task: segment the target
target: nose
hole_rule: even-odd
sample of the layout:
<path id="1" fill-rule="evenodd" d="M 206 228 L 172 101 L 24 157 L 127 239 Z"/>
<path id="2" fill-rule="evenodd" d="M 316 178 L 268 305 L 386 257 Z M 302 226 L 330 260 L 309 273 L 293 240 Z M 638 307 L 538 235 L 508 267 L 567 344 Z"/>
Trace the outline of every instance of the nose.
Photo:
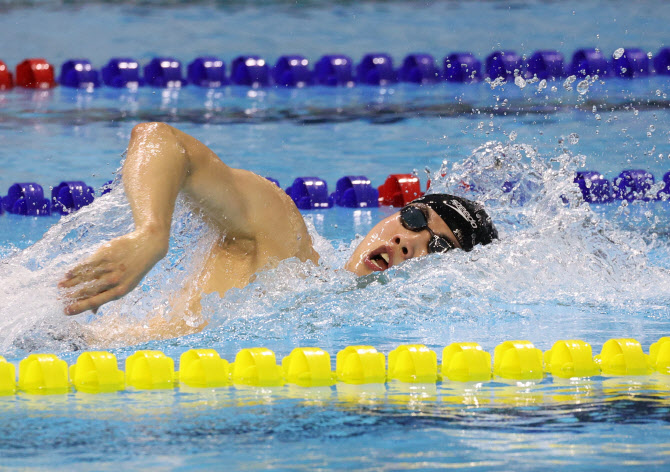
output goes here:
<path id="1" fill-rule="evenodd" d="M 392 238 L 393 246 L 397 256 L 398 256 L 405 260 L 420 256 L 421 238 L 421 234 L 413 232 L 406 235 L 397 234 Z"/>

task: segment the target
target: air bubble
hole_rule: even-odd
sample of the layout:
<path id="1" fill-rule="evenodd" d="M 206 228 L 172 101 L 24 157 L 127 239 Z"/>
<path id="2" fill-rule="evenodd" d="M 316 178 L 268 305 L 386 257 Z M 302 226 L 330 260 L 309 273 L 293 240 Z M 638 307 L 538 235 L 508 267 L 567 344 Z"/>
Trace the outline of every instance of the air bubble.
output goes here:
<path id="1" fill-rule="evenodd" d="M 595 119 L 599 121 L 601 120 L 601 116 L 600 114 L 596 114 L 595 117 Z"/>
<path id="2" fill-rule="evenodd" d="M 517 133 L 514 131 L 512 131 L 509 135 L 510 142 L 511 141 L 515 141 L 517 137 Z"/>
<path id="3" fill-rule="evenodd" d="M 576 133 L 572 133 L 568 136 L 568 140 L 570 144 L 575 145 L 579 142 L 579 135 Z"/>
<path id="4" fill-rule="evenodd" d="M 592 111 L 594 113 L 598 112 L 597 111 L 597 107 L 594 105 L 593 104 Z"/>
<path id="5" fill-rule="evenodd" d="M 557 90 L 558 90 L 556 86 L 552 86 L 551 89 L 552 92 L 557 92 Z"/>
<path id="6" fill-rule="evenodd" d="M 537 90 L 539 92 L 546 88 L 547 86 L 547 81 L 544 79 L 539 82 Z"/>
<path id="7" fill-rule="evenodd" d="M 619 48 L 614 51 L 613 56 L 614 59 L 618 59 L 622 57 L 625 51 L 624 48 Z"/>
<path id="8" fill-rule="evenodd" d="M 650 132 L 654 132 L 655 130 L 655 124 L 654 126 L 653 124 L 649 126 L 649 130 Z"/>
<path id="9" fill-rule="evenodd" d="M 514 80 L 515 84 L 516 85 L 521 89 L 525 88 L 526 84 L 526 81 L 520 76 L 516 76 Z"/>
<path id="10" fill-rule="evenodd" d="M 572 75 L 567 78 L 566 79 L 563 84 L 563 86 L 565 89 L 569 91 L 573 90 L 572 85 L 576 80 L 576 76 Z"/>

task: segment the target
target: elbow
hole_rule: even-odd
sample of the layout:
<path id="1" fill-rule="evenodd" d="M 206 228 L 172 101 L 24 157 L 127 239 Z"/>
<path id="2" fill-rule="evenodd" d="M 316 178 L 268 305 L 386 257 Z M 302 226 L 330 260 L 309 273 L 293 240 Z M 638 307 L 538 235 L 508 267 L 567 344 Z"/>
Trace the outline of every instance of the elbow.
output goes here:
<path id="1" fill-rule="evenodd" d="M 147 122 L 143 123 L 140 123 L 134 126 L 131 133 L 131 140 L 134 139 L 155 135 L 163 135 L 170 132 L 170 126 L 165 123 L 161 122 Z"/>

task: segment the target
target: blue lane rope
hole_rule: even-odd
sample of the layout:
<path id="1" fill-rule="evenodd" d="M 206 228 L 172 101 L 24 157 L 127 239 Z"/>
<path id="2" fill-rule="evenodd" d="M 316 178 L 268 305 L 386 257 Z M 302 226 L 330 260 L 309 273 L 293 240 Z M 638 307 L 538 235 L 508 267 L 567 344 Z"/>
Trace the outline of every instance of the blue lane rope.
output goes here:
<path id="1" fill-rule="evenodd" d="M 394 67 L 393 57 L 385 53 L 366 54 L 355 67 L 351 57 L 341 54 L 323 56 L 311 67 L 309 59 L 299 55 L 282 55 L 272 67 L 260 56 L 239 56 L 232 61 L 228 72 L 225 62 L 216 56 L 201 56 L 190 62 L 184 77 L 181 60 L 167 56 L 155 57 L 143 67 L 134 59 L 127 57 L 114 57 L 98 72 L 87 58 L 69 59 L 62 64 L 57 82 L 55 78 L 54 67 L 42 58 L 25 59 L 16 67 L 16 85 L 29 88 L 51 88 L 59 84 L 66 87 L 90 89 L 104 85 L 115 88 L 158 87 L 181 87 L 191 84 L 202 87 L 220 87 L 228 85 L 238 85 L 252 87 L 302 87 L 315 85 L 351 87 L 356 84 L 383 86 L 399 82 L 430 84 L 442 81 L 463 83 L 480 81 L 485 78 L 492 80 L 514 81 L 517 76 L 527 79 L 553 80 L 571 76 L 582 78 L 587 76 L 631 78 L 646 77 L 654 74 L 670 76 L 670 48 L 662 48 L 654 55 L 639 48 L 618 49 L 612 53 L 609 59 L 597 48 L 579 49 L 573 53 L 571 63 L 566 63 L 563 53 L 555 50 L 540 50 L 527 57 L 510 50 L 495 51 L 486 58 L 482 70 L 482 62 L 470 52 L 458 52 L 447 55 L 438 68 L 434 56 L 426 53 L 408 54 L 398 69 Z M 0 61 L 0 90 L 10 89 L 15 85 L 13 76 L 4 62 Z"/>
<path id="2" fill-rule="evenodd" d="M 390 174 L 382 185 L 376 188 L 371 185 L 371 181 L 365 176 L 344 176 L 337 181 L 335 191 L 329 194 L 327 181 L 316 177 L 297 177 L 285 191 L 301 210 L 327 209 L 336 206 L 351 208 L 369 208 L 381 206 L 402 206 L 423 194 L 419 178 L 411 174 Z M 585 202 L 599 204 L 620 201 L 670 201 L 670 171 L 666 173 L 658 184 L 653 174 L 645 170 L 630 169 L 622 171 L 612 182 L 596 171 L 578 171 L 573 181 L 579 186 Z M 29 216 L 49 216 L 53 214 L 69 214 L 93 202 L 96 191 L 82 181 L 65 181 L 52 188 L 51 198 L 45 198 L 43 187 L 36 183 L 16 183 L 10 186 L 7 195 L 0 198 L 0 214 L 6 213 Z M 514 192 L 516 182 L 506 182 L 502 189 L 506 192 Z M 99 190 L 100 195 L 110 192 L 110 181 Z M 268 177 L 275 185 L 281 186 L 278 180 Z"/>

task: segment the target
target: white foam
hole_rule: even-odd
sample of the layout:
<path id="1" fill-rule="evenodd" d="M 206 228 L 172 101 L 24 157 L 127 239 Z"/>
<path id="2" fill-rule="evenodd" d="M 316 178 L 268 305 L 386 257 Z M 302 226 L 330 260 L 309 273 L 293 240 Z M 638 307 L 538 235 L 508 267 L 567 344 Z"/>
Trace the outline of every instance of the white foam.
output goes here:
<path id="1" fill-rule="evenodd" d="M 294 345 L 307 342 L 328 344 L 371 342 L 394 344 L 406 341 L 445 345 L 452 341 L 476 340 L 489 347 L 504 339 L 527 337 L 546 347 L 559 338 L 582 337 L 589 341 L 615 336 L 650 337 L 666 331 L 670 300 L 670 253 L 664 221 L 667 203 L 619 206 L 614 202 L 604 214 L 584 203 L 572 176 L 585 158 L 565 152 L 553 157 L 539 156 L 529 145 L 491 142 L 478 147 L 466 160 L 441 168 L 432 178 L 434 191 L 444 191 L 483 201 L 500 231 L 500 240 L 467 253 L 459 251 L 412 260 L 384 272 L 358 279 L 341 268 L 357 244 L 336 244 L 319 234 L 309 217 L 307 223 L 322 262 L 318 265 L 290 260 L 259 274 L 247 288 L 231 290 L 223 299 L 216 294 L 204 296 L 202 316 L 210 323 L 202 333 L 176 343 L 207 345 L 211 343 L 275 340 Z M 54 225 L 37 244 L 23 251 L 10 250 L 0 266 L 0 351 L 11 352 L 18 346 L 28 350 L 70 350 L 83 344 L 72 323 L 89 324 L 94 316 L 65 318 L 55 285 L 67 267 L 91 254 L 102 242 L 133 229 L 130 210 L 119 185 L 112 193 Z M 175 214 L 171 251 L 130 295 L 103 307 L 97 317 L 121 316 L 126 324 L 141 326 L 150 313 L 169 312 L 171 295 L 183 285 L 184 279 L 196 273 L 215 236 L 180 203 Z M 120 329 L 118 338 L 109 345 L 125 344 Z M 44 336 L 45 325 L 51 333 Z"/>

